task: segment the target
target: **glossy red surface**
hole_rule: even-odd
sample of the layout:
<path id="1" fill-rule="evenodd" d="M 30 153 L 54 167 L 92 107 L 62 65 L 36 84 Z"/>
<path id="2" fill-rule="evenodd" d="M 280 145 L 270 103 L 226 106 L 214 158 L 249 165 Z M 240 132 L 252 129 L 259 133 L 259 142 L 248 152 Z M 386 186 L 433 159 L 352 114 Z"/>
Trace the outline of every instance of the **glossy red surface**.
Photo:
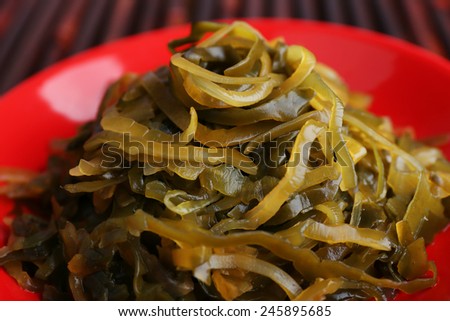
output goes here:
<path id="1" fill-rule="evenodd" d="M 170 55 L 166 47 L 168 41 L 185 35 L 190 31 L 187 25 L 138 35 L 91 50 L 59 63 L 31 78 L 0 98 L 0 145 L 2 149 L 0 156 L 0 166 L 15 166 L 39 170 L 44 169 L 51 139 L 69 137 L 75 133 L 77 126 L 95 115 L 97 105 L 104 90 L 110 82 L 126 71 L 143 72 L 167 63 Z M 372 111 L 380 115 L 388 115 L 399 128 L 413 127 L 418 137 L 450 133 L 450 62 L 404 42 L 370 32 L 337 25 L 291 20 L 258 19 L 249 21 L 268 38 L 283 36 L 289 44 L 302 44 L 315 53 L 318 59 L 336 69 L 346 80 L 352 89 L 367 92 L 374 97 Z M 450 228 L 437 237 L 435 243 L 428 248 L 430 258 L 436 261 L 439 273 L 439 282 L 435 287 L 413 296 L 401 295 L 399 299 L 438 300 L 450 300 L 450 263 L 447 249 L 450 244 Z M 38 299 L 37 295 L 24 292 L 0 268 L 0 300 L 29 300 Z M 3 198 L 0 202 L 0 219 L 6 214 L 12 203 Z M 0 224 L 0 246 L 4 243 L 7 233 L 6 225 Z M 450 158 L 450 144 L 443 147 L 446 156 Z"/>

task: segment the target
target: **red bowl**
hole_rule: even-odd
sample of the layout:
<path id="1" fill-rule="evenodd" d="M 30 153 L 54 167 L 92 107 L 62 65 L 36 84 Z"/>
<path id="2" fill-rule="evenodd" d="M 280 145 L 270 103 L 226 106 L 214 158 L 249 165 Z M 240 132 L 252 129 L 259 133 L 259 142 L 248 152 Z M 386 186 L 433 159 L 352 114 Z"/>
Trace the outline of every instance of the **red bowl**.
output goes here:
<path id="1" fill-rule="evenodd" d="M 44 170 L 49 151 L 49 144 L 53 139 L 73 136 L 80 124 L 94 117 L 100 99 L 108 84 L 127 71 L 140 73 L 168 63 L 170 54 L 167 48 L 168 41 L 187 35 L 190 27 L 185 25 L 150 32 L 128 38 L 93 49 L 63 61 L 30 78 L 0 98 L 0 138 L 2 149 L 0 156 L 0 166 L 13 166 L 39 170 Z M 371 110 L 377 114 L 389 116 L 398 128 L 413 127 L 418 137 L 423 137 L 450 133 L 450 89 L 450 63 L 444 59 L 405 42 L 363 30 L 331 24 L 293 20 L 256 19 L 248 21 L 268 38 L 283 36 L 289 44 L 302 44 L 315 53 L 319 61 L 326 63 L 338 71 L 349 84 L 352 89 L 369 93 L 374 99 Z M 450 241 L 450 228 L 436 237 L 435 242 L 428 247 L 429 257 L 437 263 L 439 277 L 438 284 L 433 288 L 414 295 L 400 295 L 399 299 L 434 300 L 450 300 L 450 260 L 446 254 Z M 0 300 L 38 300 L 38 295 L 21 290 L 4 270 L 0 269 Z M 13 206 L 9 200 L 0 199 L 0 220 Z M 4 244 L 8 231 L 4 224 L 0 222 L 0 246 Z M 450 144 L 443 147 L 445 155 L 450 158 Z"/>

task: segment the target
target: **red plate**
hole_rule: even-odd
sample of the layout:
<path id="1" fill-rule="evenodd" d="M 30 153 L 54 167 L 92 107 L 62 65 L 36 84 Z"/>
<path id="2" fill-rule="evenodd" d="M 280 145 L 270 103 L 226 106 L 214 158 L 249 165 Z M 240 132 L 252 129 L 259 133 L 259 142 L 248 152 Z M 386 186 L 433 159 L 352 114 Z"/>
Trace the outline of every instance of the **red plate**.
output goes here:
<path id="1" fill-rule="evenodd" d="M 88 51 L 57 64 L 22 83 L 0 99 L 0 139 L 2 150 L 0 157 L 0 166 L 17 166 L 37 170 L 44 170 L 49 150 L 49 143 L 56 138 L 70 137 L 74 134 L 78 125 L 94 117 L 98 103 L 108 84 L 126 71 L 143 72 L 168 63 L 170 55 L 166 46 L 169 40 L 188 35 L 189 25 L 150 32 L 131 37 Z M 377 114 L 390 116 L 398 127 L 412 126 L 418 137 L 450 133 L 450 89 L 450 63 L 444 59 L 404 42 L 363 30 L 331 24 L 291 20 L 258 19 L 249 21 L 268 38 L 283 36 L 289 44 L 302 44 L 316 54 L 318 60 L 330 65 L 342 75 L 352 89 L 367 92 L 375 98 L 372 109 Z M 437 236 L 435 243 L 428 247 L 429 257 L 436 262 L 439 274 L 438 284 L 433 288 L 412 296 L 401 295 L 400 299 L 433 300 L 450 300 L 450 262 L 447 254 L 450 243 L 450 229 Z M 0 269 L 0 300 L 35 300 L 38 296 L 21 290 L 5 272 Z M 4 216 L 12 206 L 6 199 L 0 199 L 0 219 Z M 7 232 L 6 227 L 0 222 L 0 246 L 4 244 Z M 446 145 L 443 152 L 450 158 L 450 145 Z"/>

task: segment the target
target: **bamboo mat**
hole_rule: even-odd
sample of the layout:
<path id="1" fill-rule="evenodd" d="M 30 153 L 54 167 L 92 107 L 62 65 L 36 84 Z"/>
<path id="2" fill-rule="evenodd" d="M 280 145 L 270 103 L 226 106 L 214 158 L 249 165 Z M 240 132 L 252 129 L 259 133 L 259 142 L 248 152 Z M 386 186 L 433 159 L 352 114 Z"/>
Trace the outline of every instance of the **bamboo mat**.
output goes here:
<path id="1" fill-rule="evenodd" d="M 210 0 L 0 0 L 0 95 L 24 79 L 59 60 L 88 48 L 129 35 L 167 26 L 181 24 L 193 21 L 226 18 L 253 17 L 286 17 L 335 22 L 373 30 L 394 36 L 416 44 L 445 57 L 450 58 L 450 0 Z"/>

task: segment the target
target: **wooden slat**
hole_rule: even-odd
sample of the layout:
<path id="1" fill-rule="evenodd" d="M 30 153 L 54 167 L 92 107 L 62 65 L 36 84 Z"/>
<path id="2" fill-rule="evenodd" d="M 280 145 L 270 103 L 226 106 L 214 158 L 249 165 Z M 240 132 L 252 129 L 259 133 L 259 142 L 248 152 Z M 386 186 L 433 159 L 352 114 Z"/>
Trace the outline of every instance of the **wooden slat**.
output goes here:
<path id="1" fill-rule="evenodd" d="M 191 2 L 187 9 L 189 10 L 190 21 L 214 20 L 221 17 L 220 14 L 218 5 L 221 4 L 217 1 L 203 0 L 197 0 Z"/>
<path id="2" fill-rule="evenodd" d="M 224 0 L 220 1 L 220 14 L 221 12 L 223 18 L 230 18 L 239 16 L 239 11 L 242 1 L 240 0 Z"/>
<path id="3" fill-rule="evenodd" d="M 38 0 L 31 0 L 21 4 L 16 16 L 11 19 L 11 23 L 7 27 L 5 33 L 5 37 L 3 37 L 1 46 L 0 47 L 0 66 L 2 67 L 6 65 L 8 56 L 14 56 L 15 50 L 14 52 L 13 48 L 17 43 L 24 33 L 23 32 L 28 22 L 39 4 L 38 5 Z"/>
<path id="4" fill-rule="evenodd" d="M 346 15 L 349 11 L 349 6 L 348 2 L 343 0 L 339 1 L 331 0 L 323 0 L 324 10 L 325 19 L 331 22 L 341 23 L 345 23 L 347 20 Z"/>
<path id="5" fill-rule="evenodd" d="M 89 0 L 77 0 L 67 4 L 65 10 L 62 14 L 60 19 L 59 24 L 56 28 L 56 42 L 58 46 L 62 52 L 68 52 L 74 42 L 79 31 L 81 26 L 81 21 L 88 5 Z"/>
<path id="6" fill-rule="evenodd" d="M 187 1 L 185 0 L 168 0 L 166 1 L 167 5 L 167 14 L 165 18 L 165 25 L 170 26 L 184 24 L 182 23 L 188 22 L 189 18 L 188 16 L 189 14 L 187 10 Z"/>
<path id="7" fill-rule="evenodd" d="M 319 19 L 320 16 L 318 2 L 317 0 L 296 0 L 294 4 L 295 12 L 297 17 L 305 19 L 311 19 L 309 20 Z"/>
<path id="8" fill-rule="evenodd" d="M 267 15 L 277 17 L 291 17 L 293 13 L 292 10 L 293 5 L 292 4 L 291 0 L 279 0 L 275 2 L 272 1 L 271 4 L 270 9 Z"/>
<path id="9" fill-rule="evenodd" d="M 359 27 L 365 28 L 367 29 L 376 30 L 376 22 L 374 12 L 373 12 L 371 0 L 350 0 L 350 6 L 352 13 L 352 20 L 353 24 Z"/>
<path id="10" fill-rule="evenodd" d="M 423 1 L 417 1 L 403 0 L 403 5 L 406 11 L 409 22 L 409 26 L 413 32 L 416 43 L 430 50 L 443 55 L 445 51 L 441 42 L 440 42 L 436 32 L 433 29 L 431 21 L 431 17 L 427 13 L 426 6 Z"/>
<path id="11" fill-rule="evenodd" d="M 450 0 L 425 0 L 428 7 L 431 12 L 432 20 L 436 28 L 436 33 L 439 37 L 442 44 L 445 49 L 447 58 L 450 58 Z"/>
<path id="12" fill-rule="evenodd" d="M 131 0 L 116 0 L 116 3 L 113 9 L 112 13 L 106 26 L 105 31 L 101 38 L 102 38 L 102 42 L 105 42 L 120 38 L 128 34 L 128 30 L 130 30 L 131 26 L 132 19 L 133 13 L 137 6 L 137 1 Z"/>
<path id="13" fill-rule="evenodd" d="M 166 7 L 164 5 L 165 0 L 154 0 L 150 1 L 146 0 L 143 0 L 141 12 L 139 16 L 138 31 L 144 31 L 153 29 L 158 27 L 162 25 L 164 20 Z"/>
<path id="14" fill-rule="evenodd" d="M 244 0 L 246 1 L 242 1 L 243 9 L 242 7 L 243 16 L 248 17 L 262 17 L 264 14 L 264 1 L 256 0 Z"/>
<path id="15" fill-rule="evenodd" d="M 63 3 L 58 0 L 46 0 L 46 7 L 40 6 L 35 9 L 34 14 L 30 14 L 30 18 L 26 22 L 26 27 L 20 37 L 16 38 L 15 51 L 15 56 L 8 55 L 7 59 L 8 61 L 4 66 L 0 80 L 0 92 L 2 92 L 29 76 L 32 71 L 35 71 L 33 67 L 41 52 L 48 43 L 47 41 L 53 21 L 57 17 L 58 9 Z"/>
<path id="16" fill-rule="evenodd" d="M 378 16 L 382 23 L 382 28 L 384 32 L 399 38 L 405 39 L 407 38 L 407 34 L 403 25 L 402 25 L 395 5 L 396 1 L 388 0 L 375 0 L 375 6 L 378 10 Z"/>
<path id="17" fill-rule="evenodd" d="M 15 0 L 4 0 L 0 2 L 0 41 L 3 41 L 3 37 L 5 33 L 13 18 L 18 6 L 18 2 Z"/>
<path id="18" fill-rule="evenodd" d="M 111 2 L 108 0 L 97 0 L 93 1 L 89 1 L 89 6 L 82 20 L 78 34 L 70 51 L 72 53 L 79 52 L 88 48 L 96 44 L 96 40 L 99 35 L 99 31 L 101 27 L 104 22 L 104 14 L 108 12 L 108 6 Z"/>
<path id="19" fill-rule="evenodd" d="M 49 46 L 49 48 L 43 57 L 38 63 L 38 69 L 42 69 L 63 58 L 67 55 L 71 48 L 77 35 L 80 25 L 82 17 L 90 0 L 78 0 L 69 2 L 64 6 L 59 14 L 59 20 L 55 23 L 55 27 L 52 33 L 53 40 Z"/>

